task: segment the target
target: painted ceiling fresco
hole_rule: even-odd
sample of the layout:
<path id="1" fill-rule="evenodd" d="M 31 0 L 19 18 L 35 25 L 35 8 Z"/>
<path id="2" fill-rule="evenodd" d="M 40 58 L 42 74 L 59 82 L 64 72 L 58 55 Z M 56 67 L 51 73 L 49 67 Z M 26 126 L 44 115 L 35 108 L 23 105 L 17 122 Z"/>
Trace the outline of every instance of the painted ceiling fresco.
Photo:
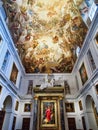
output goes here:
<path id="1" fill-rule="evenodd" d="M 87 28 L 82 20 L 78 7 L 81 4 L 82 0 L 76 0 L 76 4 L 71 0 L 19 0 L 15 1 L 5 0 L 4 4 L 7 11 L 8 17 L 8 25 L 16 47 L 18 50 L 18 52 L 24 66 L 26 72 L 29 73 L 62 73 L 71 72 L 73 67 L 76 60 L 76 52 L 75 54 L 77 47 L 81 48 L 84 39 L 87 32 Z"/>

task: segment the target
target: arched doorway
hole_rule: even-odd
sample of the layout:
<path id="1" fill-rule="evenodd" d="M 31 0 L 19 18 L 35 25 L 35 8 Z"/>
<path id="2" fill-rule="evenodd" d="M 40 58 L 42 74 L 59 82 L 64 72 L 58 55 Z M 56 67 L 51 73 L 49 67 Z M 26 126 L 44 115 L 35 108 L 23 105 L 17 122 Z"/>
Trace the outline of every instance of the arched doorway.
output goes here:
<path id="1" fill-rule="evenodd" d="M 12 110 L 12 100 L 11 96 L 7 96 L 3 104 L 3 110 L 5 113 L 5 115 L 3 123 L 2 130 L 8 130 L 9 128 L 9 124 L 11 123 L 9 123 Z"/>
<path id="2" fill-rule="evenodd" d="M 89 94 L 86 98 L 86 110 L 88 119 L 89 127 L 90 130 L 98 130 L 98 125 L 97 122 L 98 124 L 97 119 L 97 115 L 96 106 L 93 99 Z"/>

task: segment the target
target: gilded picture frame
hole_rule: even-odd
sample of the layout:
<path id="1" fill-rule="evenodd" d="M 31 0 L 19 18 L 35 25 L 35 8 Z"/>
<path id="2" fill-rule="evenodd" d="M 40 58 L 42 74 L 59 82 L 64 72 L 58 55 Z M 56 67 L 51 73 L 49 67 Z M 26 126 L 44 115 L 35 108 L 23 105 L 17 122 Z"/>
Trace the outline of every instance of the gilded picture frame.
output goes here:
<path id="1" fill-rule="evenodd" d="M 56 127 L 57 125 L 57 105 L 56 100 L 44 100 L 42 101 L 41 102 L 41 127 Z"/>
<path id="2" fill-rule="evenodd" d="M 84 63 L 83 63 L 80 68 L 79 71 L 82 82 L 83 86 L 85 83 L 88 79 L 87 73 L 86 70 Z"/>

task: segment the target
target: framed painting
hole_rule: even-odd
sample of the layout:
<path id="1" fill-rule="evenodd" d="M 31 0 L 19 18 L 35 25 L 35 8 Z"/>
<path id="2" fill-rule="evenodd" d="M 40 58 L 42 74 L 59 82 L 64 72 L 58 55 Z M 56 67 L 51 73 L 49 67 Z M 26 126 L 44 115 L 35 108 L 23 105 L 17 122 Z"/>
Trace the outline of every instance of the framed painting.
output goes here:
<path id="1" fill-rule="evenodd" d="M 65 103 L 66 112 L 75 112 L 74 103 Z"/>
<path id="2" fill-rule="evenodd" d="M 41 127 L 56 127 L 57 125 L 57 105 L 56 100 L 42 100 L 41 105 Z"/>
<path id="3" fill-rule="evenodd" d="M 31 110 L 31 104 L 27 103 L 28 104 L 24 104 L 24 112 L 30 112 Z"/>
<path id="4" fill-rule="evenodd" d="M 15 64 L 16 63 L 13 63 L 12 72 L 11 73 L 10 80 L 14 83 L 16 83 L 18 73 L 18 69 Z"/>
<path id="5" fill-rule="evenodd" d="M 85 66 L 84 67 L 84 63 L 83 63 L 80 68 L 79 71 L 81 77 L 82 83 L 83 85 L 88 79 L 88 78 Z"/>

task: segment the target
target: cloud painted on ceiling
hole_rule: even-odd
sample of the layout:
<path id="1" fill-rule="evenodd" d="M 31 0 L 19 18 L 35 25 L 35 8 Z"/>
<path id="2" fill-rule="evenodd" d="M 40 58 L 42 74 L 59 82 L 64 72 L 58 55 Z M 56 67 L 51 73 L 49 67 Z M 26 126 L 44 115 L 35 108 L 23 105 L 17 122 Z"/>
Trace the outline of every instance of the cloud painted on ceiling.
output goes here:
<path id="1" fill-rule="evenodd" d="M 84 23 L 81 18 L 79 10 L 77 6 L 81 1 L 77 0 L 77 5 L 72 1 L 70 0 L 61 0 L 63 1 L 57 0 L 33 0 L 13 1 L 8 0 L 4 2 L 4 3 L 8 16 L 8 25 L 16 47 L 17 47 L 19 55 L 21 59 L 27 73 L 51 73 L 53 72 L 58 73 L 62 73 L 71 72 L 73 67 L 76 60 L 76 49 L 82 46 L 87 30 L 87 29 Z"/>

